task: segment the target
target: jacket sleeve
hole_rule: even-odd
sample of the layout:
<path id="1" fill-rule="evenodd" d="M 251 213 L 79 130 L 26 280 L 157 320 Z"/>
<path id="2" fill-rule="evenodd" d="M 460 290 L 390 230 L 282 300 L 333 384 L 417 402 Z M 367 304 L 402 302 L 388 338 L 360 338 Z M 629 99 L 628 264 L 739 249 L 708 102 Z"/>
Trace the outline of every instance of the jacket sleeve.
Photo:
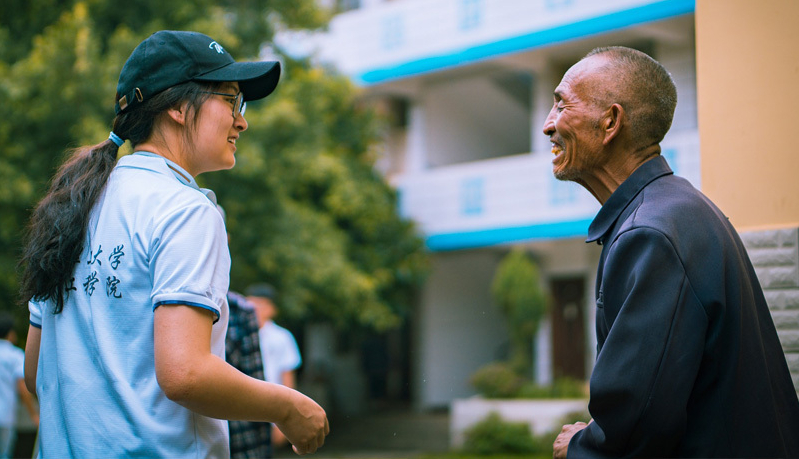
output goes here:
<path id="1" fill-rule="evenodd" d="M 597 457 L 629 457 L 668 456 L 684 434 L 686 423 L 686 408 L 702 357 L 708 321 L 704 310 L 694 294 L 681 260 L 667 236 L 650 228 L 638 228 L 621 233 L 608 250 L 597 307 L 597 333 L 606 338 L 597 358 L 591 378 L 589 410 L 594 422 L 573 437 L 568 448 L 568 458 Z"/>

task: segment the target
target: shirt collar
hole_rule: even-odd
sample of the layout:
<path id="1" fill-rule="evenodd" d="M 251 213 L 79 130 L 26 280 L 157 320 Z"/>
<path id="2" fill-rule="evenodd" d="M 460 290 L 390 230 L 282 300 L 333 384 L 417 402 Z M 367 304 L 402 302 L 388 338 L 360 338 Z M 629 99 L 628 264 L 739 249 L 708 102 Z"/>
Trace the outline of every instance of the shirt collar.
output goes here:
<path id="1" fill-rule="evenodd" d="M 151 157 L 163 160 L 176 179 L 183 184 L 202 192 L 213 204 L 217 204 L 215 193 L 211 190 L 206 188 L 200 188 L 192 175 L 179 165 L 173 161 L 165 157 L 152 152 L 144 151 L 137 151 L 132 154 L 135 156 Z"/>
<path id="2" fill-rule="evenodd" d="M 640 192 L 644 187 L 656 179 L 663 176 L 673 174 L 665 159 L 660 154 L 640 166 L 614 191 L 602 207 L 589 227 L 587 242 L 593 242 L 602 239 L 610 230 L 624 210 Z"/>

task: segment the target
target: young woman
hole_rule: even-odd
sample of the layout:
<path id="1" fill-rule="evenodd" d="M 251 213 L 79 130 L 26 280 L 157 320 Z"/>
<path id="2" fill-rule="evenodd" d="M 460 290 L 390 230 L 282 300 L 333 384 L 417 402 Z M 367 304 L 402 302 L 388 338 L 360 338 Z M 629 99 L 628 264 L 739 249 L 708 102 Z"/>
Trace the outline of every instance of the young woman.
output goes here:
<path id="1" fill-rule="evenodd" d="M 22 295 L 29 304 L 31 322 L 26 349 L 25 378 L 29 390 L 37 392 L 41 406 L 40 449 L 42 457 L 228 457 L 227 419 L 275 422 L 293 444 L 297 454 L 313 453 L 330 430 L 324 410 L 300 392 L 245 376 L 224 361 L 224 338 L 227 325 L 230 258 L 223 220 L 216 207 L 212 193 L 199 189 L 193 177 L 205 172 L 231 168 L 235 163 L 236 141 L 248 125 L 243 115 L 246 101 L 264 98 L 274 90 L 281 72 L 277 62 L 236 63 L 218 43 L 203 34 L 161 30 L 142 42 L 133 52 L 120 73 L 112 133 L 106 142 L 76 150 L 54 177 L 50 190 L 33 213 L 23 260 Z M 116 161 L 117 151 L 125 139 L 130 141 L 135 153 Z"/>

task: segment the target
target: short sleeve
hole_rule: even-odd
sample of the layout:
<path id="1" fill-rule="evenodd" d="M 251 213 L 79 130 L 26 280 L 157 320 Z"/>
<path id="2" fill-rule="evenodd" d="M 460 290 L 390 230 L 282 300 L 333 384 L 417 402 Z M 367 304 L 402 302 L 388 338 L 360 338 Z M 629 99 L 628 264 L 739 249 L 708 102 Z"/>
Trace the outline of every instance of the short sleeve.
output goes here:
<path id="1" fill-rule="evenodd" d="M 162 305 L 181 304 L 207 309 L 213 312 L 218 320 L 225 303 L 229 282 L 230 259 L 225 228 L 221 216 L 215 207 L 209 201 L 187 205 L 171 213 L 157 225 L 152 239 L 150 251 L 150 272 L 153 288 L 151 299 L 154 309 Z"/>
<path id="2" fill-rule="evenodd" d="M 42 314 L 43 306 L 42 302 L 30 301 L 28 307 L 30 313 L 29 318 L 30 325 L 40 329 L 42 328 Z"/>
<path id="3" fill-rule="evenodd" d="M 301 357 L 296 340 L 290 331 L 283 329 L 284 338 L 286 351 L 283 358 L 281 371 L 289 371 L 297 369 L 302 363 Z"/>

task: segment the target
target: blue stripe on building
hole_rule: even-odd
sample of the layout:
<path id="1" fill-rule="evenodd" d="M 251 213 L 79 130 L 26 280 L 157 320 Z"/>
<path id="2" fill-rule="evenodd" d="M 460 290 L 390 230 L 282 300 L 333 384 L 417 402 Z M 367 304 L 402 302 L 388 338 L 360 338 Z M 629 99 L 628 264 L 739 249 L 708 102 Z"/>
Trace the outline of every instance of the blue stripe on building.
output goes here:
<path id="1" fill-rule="evenodd" d="M 532 49 L 587 36 L 604 33 L 632 26 L 692 13 L 695 9 L 695 0 L 664 0 L 662 1 L 585 20 L 469 48 L 449 54 L 428 57 L 389 67 L 368 71 L 356 76 L 356 80 L 365 85 L 370 85 L 457 66 L 494 56 Z"/>
<path id="2" fill-rule="evenodd" d="M 430 251 L 443 251 L 484 247 L 513 242 L 574 237 L 586 237 L 588 229 L 592 219 L 565 222 L 546 223 L 516 227 L 493 229 L 468 232 L 437 234 L 428 236 L 425 243 Z"/>

